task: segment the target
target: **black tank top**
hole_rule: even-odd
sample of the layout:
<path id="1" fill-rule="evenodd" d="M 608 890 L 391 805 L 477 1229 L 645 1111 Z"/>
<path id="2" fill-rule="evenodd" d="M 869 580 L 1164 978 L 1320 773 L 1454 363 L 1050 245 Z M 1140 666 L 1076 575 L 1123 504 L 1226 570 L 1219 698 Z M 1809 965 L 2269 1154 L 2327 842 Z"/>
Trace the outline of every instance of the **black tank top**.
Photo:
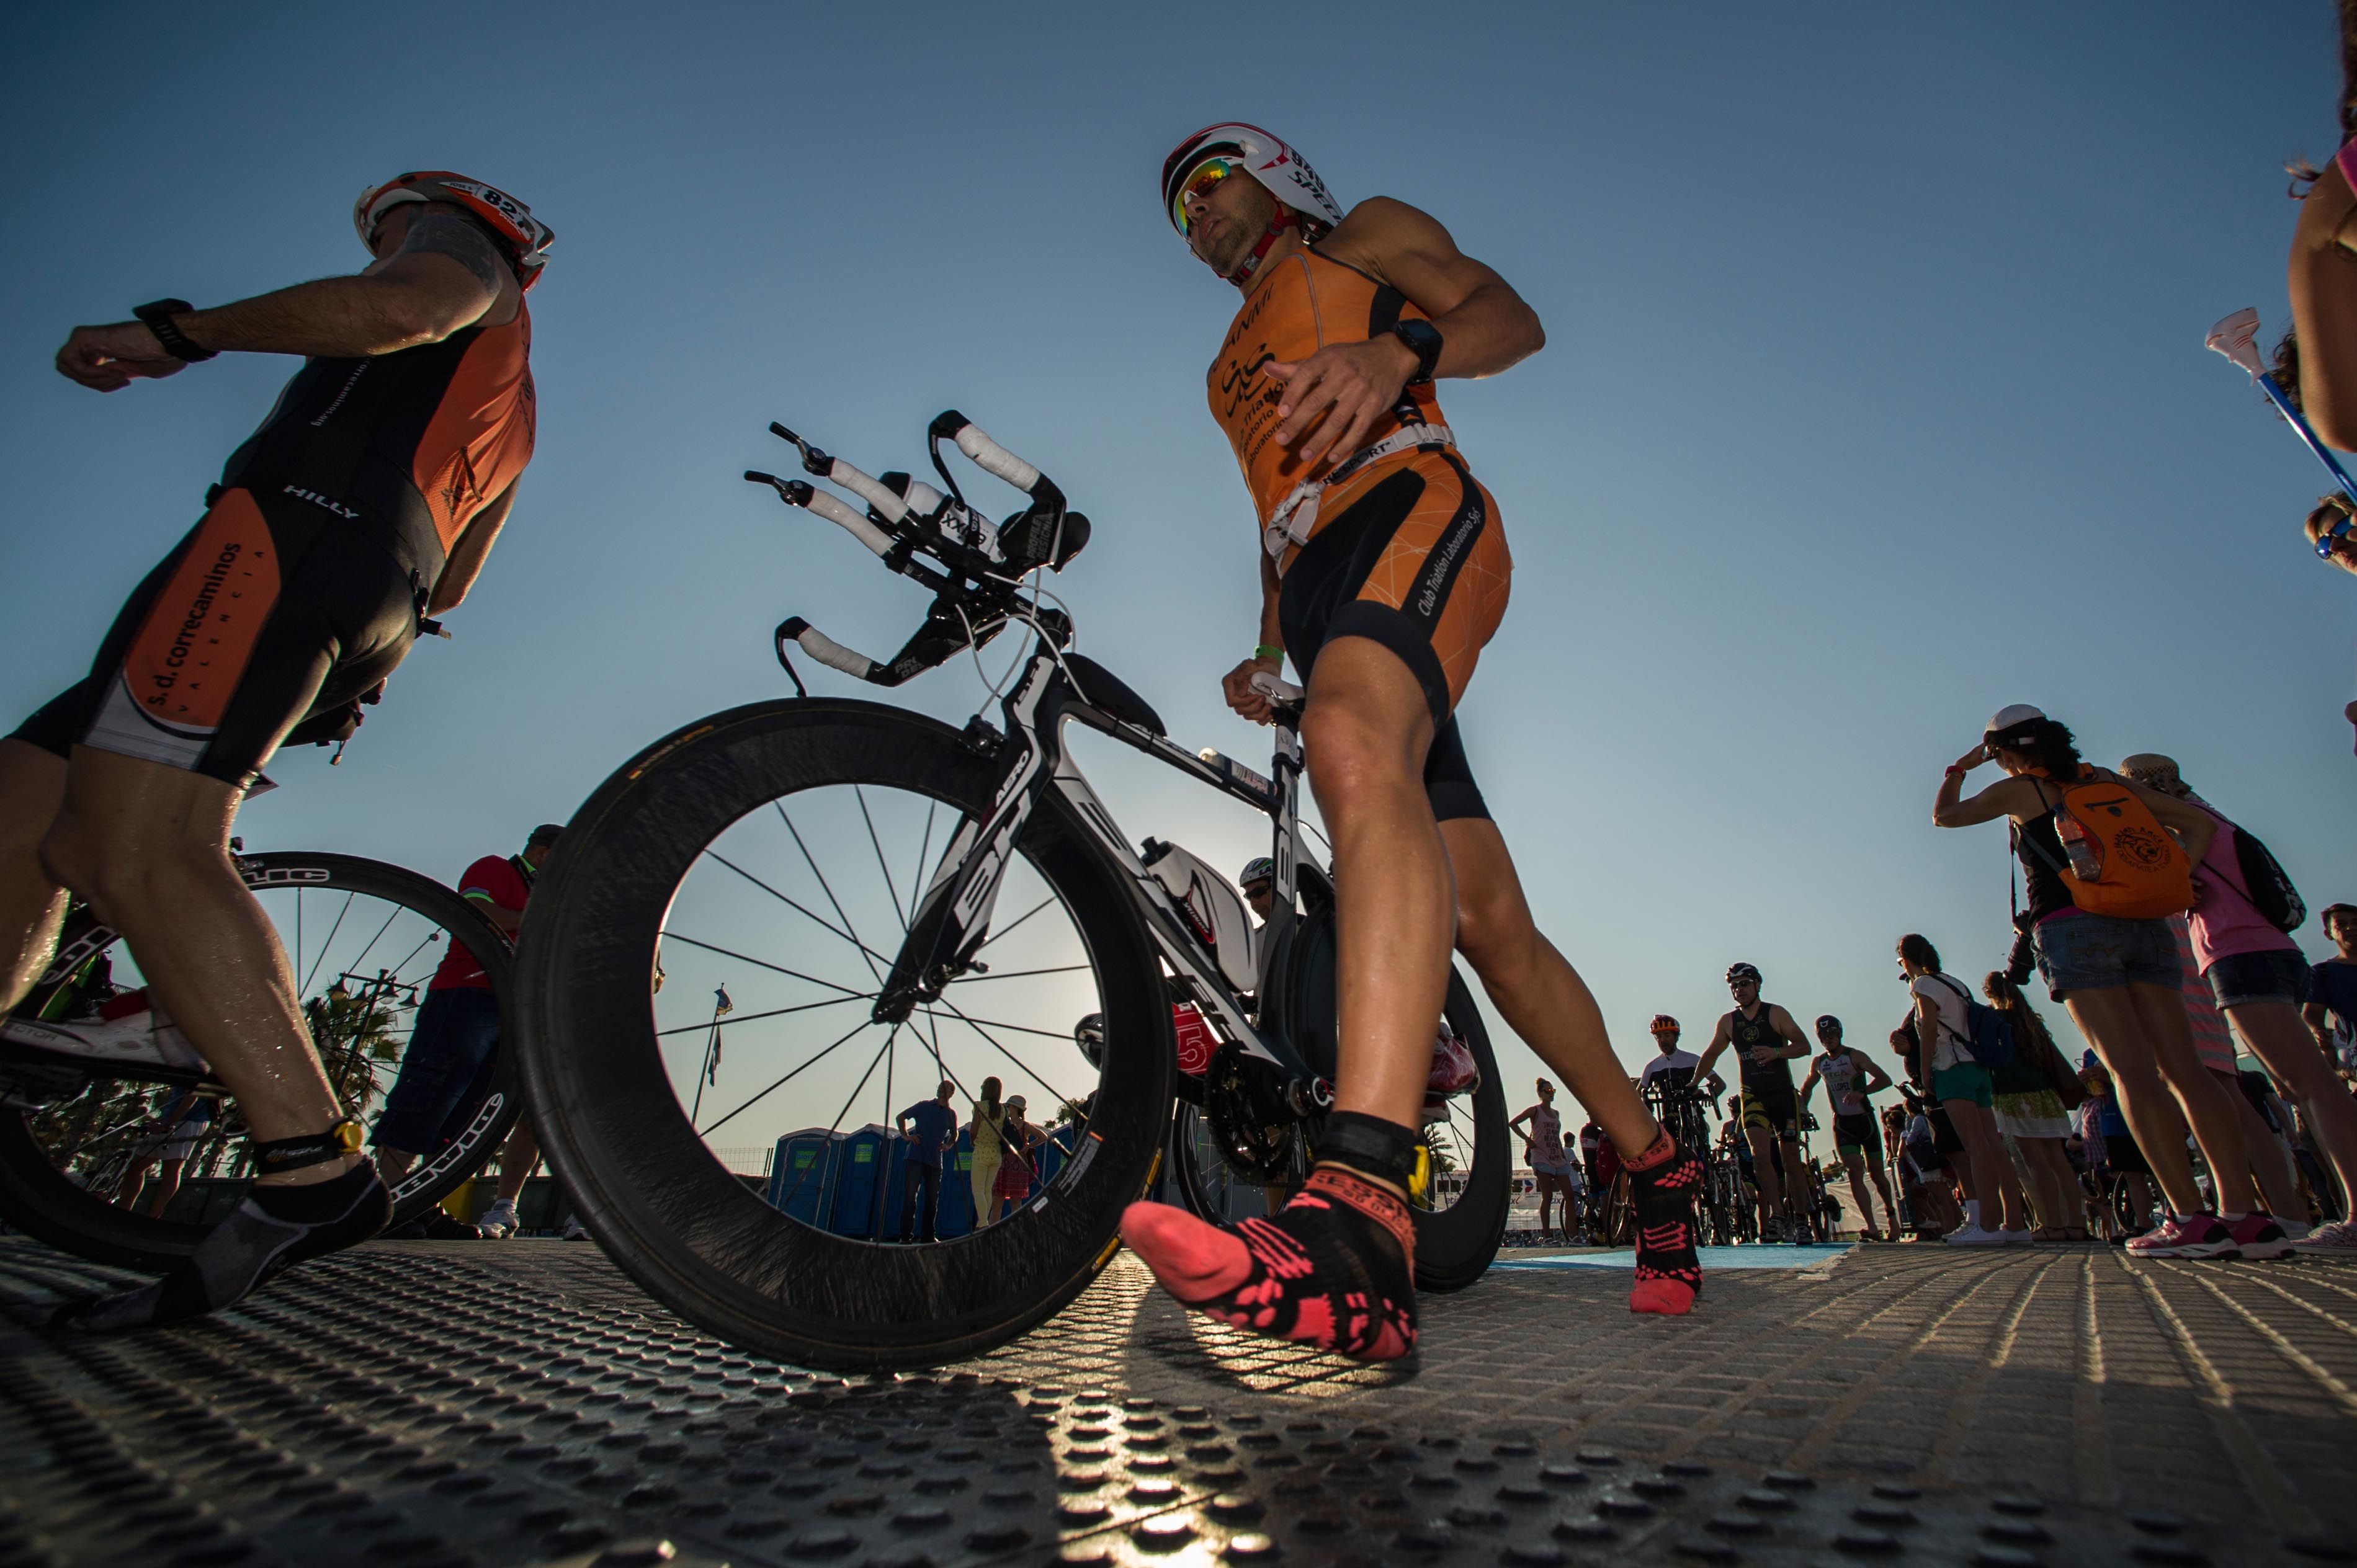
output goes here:
<path id="1" fill-rule="evenodd" d="M 2071 892 L 2061 877 L 2060 867 L 2067 864 L 2066 854 L 2057 832 L 2053 809 L 2026 823 L 2016 824 L 2013 834 L 2014 848 L 2024 873 L 2029 914 L 2033 924 L 2056 912 L 2075 907 Z"/>
<path id="2" fill-rule="evenodd" d="M 1754 1017 L 1747 1021 L 1738 1010 L 1727 1015 L 1742 1084 L 1746 1090 L 1792 1094 L 1794 1087 L 1790 1069 L 1790 1058 L 1779 1057 L 1763 1067 L 1754 1065 L 1748 1053 L 1760 1047 L 1782 1050 L 1787 1043 L 1774 1029 L 1770 1022 L 1771 1005 L 1762 1000 Z"/>

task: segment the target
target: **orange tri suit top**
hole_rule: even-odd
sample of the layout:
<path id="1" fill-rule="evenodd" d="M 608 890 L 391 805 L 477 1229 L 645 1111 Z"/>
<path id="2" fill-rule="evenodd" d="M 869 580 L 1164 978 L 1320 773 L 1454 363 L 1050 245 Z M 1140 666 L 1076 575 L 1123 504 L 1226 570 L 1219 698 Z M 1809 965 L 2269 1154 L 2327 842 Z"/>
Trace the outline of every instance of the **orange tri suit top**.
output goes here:
<path id="1" fill-rule="evenodd" d="M 1274 439 L 1285 384 L 1263 373 L 1268 361 L 1298 362 L 1329 344 L 1366 341 L 1387 335 L 1399 320 L 1426 315 L 1396 289 L 1307 248 L 1262 271 L 1227 334 L 1206 380 L 1211 410 L 1231 440 L 1282 580 L 1280 612 L 1287 650 L 1306 682 L 1319 646 L 1338 636 L 1368 636 L 1395 652 L 1419 678 L 1437 727 L 1434 753 L 1457 745 L 1450 716 L 1508 602 L 1512 565 L 1493 499 L 1457 456 L 1431 383 L 1411 384 L 1356 454 L 1329 454 L 1311 465 Z"/>
<path id="2" fill-rule="evenodd" d="M 285 740 L 358 722 L 356 703 L 375 690 L 407 652 L 449 551 L 471 522 L 511 486 L 531 459 L 537 430 L 529 316 L 520 301 L 510 322 L 463 328 L 440 341 L 375 356 L 309 359 L 285 387 L 266 420 L 231 456 L 196 526 L 135 591 L 106 636 L 89 676 L 33 714 L 15 736 L 66 757 L 78 744 L 208 775 L 242 788 Z"/>

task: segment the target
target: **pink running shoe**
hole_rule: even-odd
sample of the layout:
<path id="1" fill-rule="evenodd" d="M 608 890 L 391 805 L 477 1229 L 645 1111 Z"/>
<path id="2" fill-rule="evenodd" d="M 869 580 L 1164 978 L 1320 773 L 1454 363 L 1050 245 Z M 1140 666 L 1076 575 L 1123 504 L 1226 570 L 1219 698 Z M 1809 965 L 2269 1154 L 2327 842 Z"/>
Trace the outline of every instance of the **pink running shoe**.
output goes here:
<path id="1" fill-rule="evenodd" d="M 2132 1257 L 2232 1260 L 2241 1255 L 2233 1231 L 2213 1214 L 2201 1213 L 2189 1216 L 2169 1215 L 2151 1230 L 2128 1241 L 2126 1249 Z"/>
<path id="2" fill-rule="evenodd" d="M 2289 1255 L 2293 1250 L 2292 1240 L 2274 1217 L 2261 1212 L 2253 1212 L 2233 1222 L 2230 1229 L 2241 1258 L 2246 1261 L 2271 1261 Z"/>

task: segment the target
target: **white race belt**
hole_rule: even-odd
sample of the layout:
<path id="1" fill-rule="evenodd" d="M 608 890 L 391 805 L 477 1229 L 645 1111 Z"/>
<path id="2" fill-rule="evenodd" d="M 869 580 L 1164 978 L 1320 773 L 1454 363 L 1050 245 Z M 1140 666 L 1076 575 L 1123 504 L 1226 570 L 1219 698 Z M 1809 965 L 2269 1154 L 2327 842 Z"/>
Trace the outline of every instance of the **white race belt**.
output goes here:
<path id="1" fill-rule="evenodd" d="M 1406 425 L 1380 442 L 1365 446 L 1321 478 L 1299 483 L 1275 510 L 1264 531 L 1264 544 L 1271 557 L 1281 558 L 1288 549 L 1306 544 L 1313 532 L 1323 490 L 1351 478 L 1377 461 L 1408 450 L 1454 447 L 1453 433 L 1444 424 Z"/>

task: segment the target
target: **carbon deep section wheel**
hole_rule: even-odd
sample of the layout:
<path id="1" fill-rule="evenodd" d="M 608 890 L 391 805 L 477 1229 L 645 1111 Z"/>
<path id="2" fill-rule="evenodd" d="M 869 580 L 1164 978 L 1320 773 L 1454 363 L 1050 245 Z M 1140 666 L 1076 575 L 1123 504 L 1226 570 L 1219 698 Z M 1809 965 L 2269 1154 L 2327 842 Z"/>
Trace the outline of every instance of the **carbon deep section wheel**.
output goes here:
<path id="1" fill-rule="evenodd" d="M 582 806 L 541 875 L 520 952 L 520 1060 L 545 1151 L 593 1235 L 622 1269 L 682 1316 L 725 1339 L 791 1363 L 845 1371 L 933 1365 L 999 1346 L 1050 1316 L 1082 1291 L 1114 1253 L 1120 1213 L 1152 1179 L 1171 1111 L 1174 1042 L 1159 972 L 1132 904 L 1060 795 L 1046 795 L 1019 839 L 975 969 L 898 1021 L 875 1008 L 909 918 L 961 830 L 987 811 L 999 768 L 938 721 L 872 703 L 796 699 L 742 707 L 685 726 L 624 766 Z M 987 1207 L 1012 1211 L 977 1231 L 969 1132 L 947 1171 L 933 1240 L 899 1242 L 899 1223 L 919 1203 L 897 1117 L 949 1082 L 954 1120 L 971 1122 L 987 1075 L 1031 1101 L 1028 1176 L 1004 1169 Z M 1092 1011 L 1106 1017 L 1102 1065 L 1091 1065 L 1072 1042 L 1072 1025 Z"/>
<path id="2" fill-rule="evenodd" d="M 235 1208 L 246 1186 L 244 1127 L 234 1099 L 216 1083 L 87 1075 L 25 1064 L 0 1047 L 0 1087 L 39 1105 L 0 1110 L 0 1218 L 48 1243 L 98 1262 L 162 1273 L 186 1257 L 211 1225 Z M 456 891 L 399 866 L 331 853 L 273 852 L 238 856 L 248 886 L 278 931 L 313 1036 L 338 1097 L 364 1122 L 372 1122 L 404 1061 L 425 992 L 456 939 L 473 953 L 504 1004 L 511 984 L 511 953 L 505 937 Z M 395 1225 L 418 1217 L 475 1175 L 502 1143 L 521 1110 L 511 1052 L 498 1050 L 443 1132 L 448 1140 L 418 1162 L 396 1190 Z M 79 908 L 61 932 L 58 956 L 18 1010 L 19 1015 L 67 1019 L 140 983 L 135 961 L 113 931 Z M 159 1125 L 191 1087 L 210 1112 L 199 1124 Z M 159 1219 L 145 1212 L 164 1195 L 162 1175 L 178 1155 L 179 1185 Z"/>

